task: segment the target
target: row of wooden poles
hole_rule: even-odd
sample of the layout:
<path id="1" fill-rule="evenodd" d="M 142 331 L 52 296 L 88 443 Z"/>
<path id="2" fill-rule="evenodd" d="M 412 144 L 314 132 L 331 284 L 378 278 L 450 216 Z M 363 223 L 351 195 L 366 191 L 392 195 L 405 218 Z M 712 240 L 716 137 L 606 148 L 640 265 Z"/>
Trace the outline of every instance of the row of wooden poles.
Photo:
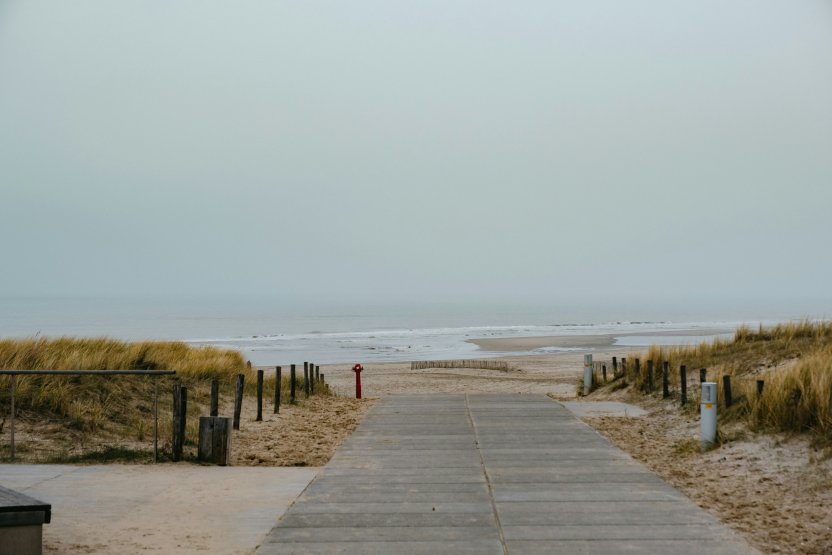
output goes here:
<path id="1" fill-rule="evenodd" d="M 433 368 L 450 369 L 458 369 L 462 368 L 471 369 L 483 369 L 507 371 L 511 370 L 511 366 L 507 362 L 492 360 L 452 360 L 448 361 L 417 361 L 411 362 L 411 370 L 416 370 Z"/>
<path id="2" fill-rule="evenodd" d="M 633 374 L 635 378 L 644 378 L 644 391 L 648 393 L 655 391 L 654 374 L 654 360 L 646 360 L 646 375 L 642 375 L 641 361 L 637 357 L 634 361 L 634 369 Z M 626 380 L 628 373 L 628 366 L 626 357 L 622 357 L 619 364 L 618 357 L 612 357 L 611 363 L 613 375 L 613 381 L 620 378 Z M 662 398 L 670 398 L 669 376 L 670 366 L 668 361 L 662 361 L 661 366 Z M 685 365 L 680 365 L 679 369 L 680 383 L 680 401 L 683 406 L 687 404 L 687 369 Z M 725 407 L 731 407 L 733 400 L 730 375 L 723 375 L 722 380 Z M 601 371 L 604 383 L 607 383 L 607 362 L 593 362 L 594 370 Z M 756 390 L 758 398 L 762 395 L 765 381 L 759 378 L 756 382 Z M 707 381 L 707 369 L 701 368 L 699 372 L 700 384 Z"/>
<path id="3" fill-rule="evenodd" d="M 187 386 L 175 383 L 173 391 L 173 412 L 172 457 L 173 461 L 178 461 L 182 459 L 185 440 L 187 411 Z M 325 375 L 319 372 L 321 367 L 304 361 L 303 365 L 304 377 L 303 384 L 304 394 L 306 398 L 315 393 L 316 388 L 325 386 Z M 239 431 L 245 382 L 245 374 L 237 374 L 235 381 L 234 407 L 232 425 L 234 430 Z M 257 410 L 256 421 L 263 421 L 264 370 L 257 369 Z M 219 378 L 213 378 L 211 384 L 210 407 L 210 417 L 219 417 L 219 392 L 220 382 Z M 279 414 L 281 401 L 282 373 L 282 366 L 275 366 L 274 414 Z M 297 368 L 295 364 L 291 364 L 289 368 L 290 374 L 290 403 L 295 404 L 297 391 Z M 246 364 L 251 369 L 251 361 Z"/>

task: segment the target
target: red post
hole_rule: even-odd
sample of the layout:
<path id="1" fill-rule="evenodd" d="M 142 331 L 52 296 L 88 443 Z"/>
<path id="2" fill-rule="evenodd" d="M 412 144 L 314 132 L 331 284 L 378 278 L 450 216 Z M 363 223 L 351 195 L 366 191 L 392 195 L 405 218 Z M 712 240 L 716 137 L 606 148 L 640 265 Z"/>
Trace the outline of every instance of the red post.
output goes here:
<path id="1" fill-rule="evenodd" d="M 361 399 L 362 397 L 361 385 L 360 374 L 363 369 L 362 365 L 357 363 L 353 368 L 356 376 L 356 399 Z"/>

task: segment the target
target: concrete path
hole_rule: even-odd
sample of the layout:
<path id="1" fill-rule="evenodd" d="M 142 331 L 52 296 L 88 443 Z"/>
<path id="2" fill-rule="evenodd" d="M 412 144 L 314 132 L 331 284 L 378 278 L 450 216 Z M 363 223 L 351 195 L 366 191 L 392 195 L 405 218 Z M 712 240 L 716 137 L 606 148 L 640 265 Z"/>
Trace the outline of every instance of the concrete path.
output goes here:
<path id="1" fill-rule="evenodd" d="M 279 522 L 256 552 L 260 555 L 295 554 L 447 554 L 451 553 L 492 554 L 609 553 L 738 554 L 757 553 L 736 535 L 548 397 L 532 395 L 480 394 L 474 395 L 388 396 L 377 403 L 356 431 Z"/>
<path id="2" fill-rule="evenodd" d="M 43 526 L 44 554 L 130 554 L 147 552 L 182 555 L 211 553 L 227 555 L 243 555 L 251 553 L 272 526 L 275 520 L 296 498 L 318 472 L 318 468 L 217 467 L 186 464 L 73 466 L 69 465 L 5 465 L 0 465 L 0 484 L 52 504 L 52 522 Z"/>

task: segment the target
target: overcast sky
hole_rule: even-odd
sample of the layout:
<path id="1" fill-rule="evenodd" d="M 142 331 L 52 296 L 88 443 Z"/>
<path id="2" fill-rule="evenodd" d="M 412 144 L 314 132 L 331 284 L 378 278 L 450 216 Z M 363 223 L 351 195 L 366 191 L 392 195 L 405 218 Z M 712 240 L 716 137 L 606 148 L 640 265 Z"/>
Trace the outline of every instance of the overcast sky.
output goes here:
<path id="1" fill-rule="evenodd" d="M 612 0 L 491 2 L 480 0 L 243 1 L 0 1 L 0 296 L 48 295 L 259 296 L 283 299 L 520 301 L 623 297 L 697 302 L 701 299 L 829 300 L 832 272 L 832 4 L 827 0 Z"/>

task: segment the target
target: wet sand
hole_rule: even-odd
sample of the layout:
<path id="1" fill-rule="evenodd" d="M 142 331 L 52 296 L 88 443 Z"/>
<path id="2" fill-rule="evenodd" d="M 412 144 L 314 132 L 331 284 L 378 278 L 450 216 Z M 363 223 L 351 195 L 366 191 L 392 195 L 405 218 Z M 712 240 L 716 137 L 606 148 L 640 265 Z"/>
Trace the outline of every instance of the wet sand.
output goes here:
<path id="1" fill-rule="evenodd" d="M 616 346 L 616 338 L 633 336 L 678 337 L 700 336 L 704 337 L 733 332 L 733 329 L 714 329 L 680 330 L 673 330 L 653 332 L 632 332 L 611 334 L 589 335 L 575 335 L 524 337 L 490 338 L 470 339 L 466 342 L 476 345 L 484 352 L 495 353 L 527 352 L 538 349 L 572 349 L 595 350 L 625 349 L 626 347 Z"/>

